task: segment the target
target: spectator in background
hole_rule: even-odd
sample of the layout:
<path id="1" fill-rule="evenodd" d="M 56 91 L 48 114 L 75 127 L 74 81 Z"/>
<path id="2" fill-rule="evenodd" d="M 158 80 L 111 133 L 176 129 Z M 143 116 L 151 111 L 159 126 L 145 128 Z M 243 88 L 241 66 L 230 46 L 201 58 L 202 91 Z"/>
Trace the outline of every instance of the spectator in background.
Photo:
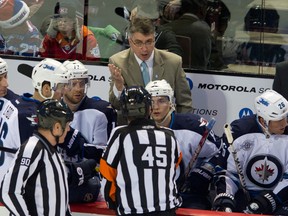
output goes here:
<path id="1" fill-rule="evenodd" d="M 161 20 L 161 24 L 164 24 L 172 21 L 173 20 L 177 19 L 181 16 L 180 12 L 181 6 L 181 0 L 158 0 L 159 9 L 160 13 Z"/>
<path id="2" fill-rule="evenodd" d="M 281 94 L 287 101 L 288 99 L 288 65 L 288 61 L 284 61 L 276 64 L 276 71 L 274 79 L 272 89 Z"/>
<path id="3" fill-rule="evenodd" d="M 149 81 L 159 79 L 165 79 L 175 91 L 176 107 L 177 112 L 183 112 L 183 113 L 192 111 L 192 99 L 191 92 L 189 88 L 185 73 L 182 67 L 182 62 L 181 57 L 173 53 L 157 49 L 154 45 L 155 43 L 155 29 L 151 19 L 147 19 L 135 18 L 129 27 L 129 40 L 130 48 L 120 52 L 110 57 L 108 66 L 110 70 L 112 80 L 109 93 L 109 100 L 114 107 L 119 110 L 120 109 L 119 96 L 126 85 L 128 87 L 134 85 L 145 86 Z"/>
<path id="4" fill-rule="evenodd" d="M 260 5 L 257 5 L 250 8 L 246 15 L 244 19 L 244 31 L 248 31 L 247 32 L 249 36 L 249 41 L 244 43 L 240 44 L 236 51 L 237 55 L 236 63 L 240 64 L 253 65 L 270 66 L 274 66 L 276 63 L 284 61 L 284 59 L 286 52 L 282 45 L 278 44 L 270 44 L 266 42 L 264 43 L 260 41 L 258 43 L 260 32 L 273 33 L 277 33 L 278 31 L 279 19 L 280 17 L 276 9 L 272 8 L 264 8 Z"/>
<path id="5" fill-rule="evenodd" d="M 220 0 L 215 0 L 211 1 L 208 1 L 207 13 L 205 19 L 205 20 L 208 24 L 210 26 L 212 37 L 212 41 L 211 54 L 210 56 L 208 69 L 219 70 L 227 68 L 227 67 L 224 62 L 223 58 L 222 47 L 222 38 L 228 26 L 228 23 L 231 17 L 230 11 L 229 10 L 227 6 Z"/>
<path id="6" fill-rule="evenodd" d="M 63 59 L 95 60 L 99 60 L 100 56 L 100 52 L 98 44 L 96 39 L 93 33 L 85 26 L 79 23 L 79 20 L 76 15 L 77 11 L 76 12 L 77 5 L 72 1 L 65 0 L 67 1 L 57 2 L 55 8 L 55 15 L 51 18 L 47 33 L 42 42 L 42 45 L 40 49 L 40 53 L 42 57 L 58 58 Z"/>
<path id="7" fill-rule="evenodd" d="M 185 36 L 191 38 L 191 53 L 190 51 L 191 59 L 191 67 L 199 69 L 206 69 L 208 65 L 211 52 L 211 33 L 209 25 L 204 21 L 207 11 L 207 0 L 181 0 L 181 8 L 180 8 L 182 16 L 175 20 L 163 25 L 167 28 L 172 28 L 176 35 L 180 35 Z"/>
<path id="8" fill-rule="evenodd" d="M 37 57 L 39 54 L 39 48 L 41 43 L 41 39 L 40 34 L 38 30 L 32 23 L 29 19 L 32 14 L 30 9 L 24 1 L 18 0 L 8 0 L 6 1 L 1 1 L 0 6 L 0 53 L 3 54 L 27 56 Z M 33 13 L 35 13 L 36 8 L 33 8 Z"/>

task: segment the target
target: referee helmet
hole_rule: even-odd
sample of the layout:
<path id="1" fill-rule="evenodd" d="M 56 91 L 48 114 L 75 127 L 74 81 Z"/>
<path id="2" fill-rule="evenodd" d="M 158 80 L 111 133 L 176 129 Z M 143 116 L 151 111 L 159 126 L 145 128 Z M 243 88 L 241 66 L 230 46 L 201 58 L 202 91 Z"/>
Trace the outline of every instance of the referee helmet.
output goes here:
<path id="1" fill-rule="evenodd" d="M 69 107 L 64 103 L 64 102 L 52 99 L 48 99 L 48 100 L 43 101 L 39 106 L 37 110 L 38 125 L 40 128 L 47 129 L 52 129 L 55 123 L 59 122 L 64 131 L 65 128 L 67 123 L 72 121 L 73 119 L 73 114 Z"/>
<path id="2" fill-rule="evenodd" d="M 130 86 L 132 87 L 125 88 L 122 92 L 120 96 L 120 99 L 122 114 L 125 117 L 135 117 L 140 118 L 142 117 L 147 118 L 149 115 L 151 103 L 151 96 L 145 88 L 141 86 Z"/>

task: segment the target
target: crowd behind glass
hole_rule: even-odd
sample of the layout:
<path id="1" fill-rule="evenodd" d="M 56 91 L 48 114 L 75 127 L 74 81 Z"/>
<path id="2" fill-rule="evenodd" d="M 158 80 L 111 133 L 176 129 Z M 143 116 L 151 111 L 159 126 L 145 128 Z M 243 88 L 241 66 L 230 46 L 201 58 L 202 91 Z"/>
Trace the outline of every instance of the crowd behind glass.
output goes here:
<path id="1" fill-rule="evenodd" d="M 57 0 L 24 0 L 12 1 L 17 3 L 9 4 L 9 0 L 3 2 L 0 8 L 0 55 L 13 55 L 27 57 L 51 57 L 60 59 L 75 58 L 85 61 L 102 62 L 107 62 L 110 56 L 126 48 L 125 37 L 125 29 L 129 23 L 131 13 L 138 0 L 123 0 L 119 1 L 107 0 L 72 0 L 75 8 L 75 23 L 64 20 L 61 16 L 62 10 L 57 11 Z M 206 69 L 227 72 L 236 71 L 245 73 L 268 74 L 274 73 L 275 64 L 287 60 L 287 43 L 286 34 L 287 30 L 285 22 L 286 12 L 284 0 L 273 1 L 241 0 L 208 0 L 205 17 L 202 18 L 209 25 L 211 32 L 211 47 L 210 58 Z M 45 53 L 45 46 L 52 47 L 46 41 L 47 34 L 53 35 L 58 43 L 65 47 L 65 52 L 70 53 L 73 48 L 73 43 L 79 43 L 75 48 L 82 56 L 60 55 L 53 55 Z M 53 25 L 61 28 L 61 23 L 65 23 L 64 26 L 75 25 L 78 32 L 72 41 L 66 38 L 58 38 L 57 32 L 53 32 Z M 166 24 L 181 16 L 181 11 L 171 18 L 164 13 L 165 7 L 170 0 L 158 0 L 161 24 Z M 185 48 L 179 43 L 183 50 L 183 67 L 198 69 L 192 65 L 185 64 L 188 54 Z M 176 3 L 173 9 L 177 8 L 177 0 L 172 0 Z M 53 48 L 51 52 L 57 53 L 57 49 Z M 63 44 L 63 39 L 67 41 L 67 45 Z M 95 41 L 91 43 L 93 35 Z M 73 15 L 69 14 L 73 21 Z M 86 40 L 82 39 L 87 36 Z M 260 71 L 259 68 L 265 69 Z"/>

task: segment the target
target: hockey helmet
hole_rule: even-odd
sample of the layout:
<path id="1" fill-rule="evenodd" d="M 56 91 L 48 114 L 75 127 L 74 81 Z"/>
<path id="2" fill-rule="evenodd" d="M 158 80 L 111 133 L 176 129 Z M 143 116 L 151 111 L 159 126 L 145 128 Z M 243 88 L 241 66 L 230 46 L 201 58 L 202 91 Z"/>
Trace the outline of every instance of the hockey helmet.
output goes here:
<path id="1" fill-rule="evenodd" d="M 148 117 L 151 104 L 151 96 L 145 88 L 141 86 L 132 86 L 123 90 L 120 96 L 120 101 L 122 113 L 123 116 L 126 117 L 130 116 L 135 117 Z"/>
<path id="2" fill-rule="evenodd" d="M 174 92 L 172 88 L 168 82 L 164 79 L 160 80 L 151 81 L 146 85 L 146 89 L 151 95 L 152 96 L 168 96 L 169 98 L 169 100 L 173 105 L 174 101 Z"/>
<path id="3" fill-rule="evenodd" d="M 0 58 L 0 75 L 4 74 L 8 72 L 8 67 L 7 63 L 4 59 Z"/>
<path id="4" fill-rule="evenodd" d="M 255 98 L 255 107 L 257 115 L 263 118 L 265 122 L 266 126 L 268 126 L 270 120 L 271 121 L 278 121 L 287 118 L 288 110 L 288 103 L 286 99 L 281 95 L 275 91 L 273 90 L 268 90 L 259 96 Z"/>
<path id="5" fill-rule="evenodd" d="M 0 27 L 4 29 L 10 29 L 20 25 L 21 24 L 25 22 L 28 18 L 30 14 L 30 9 L 27 4 L 23 1 L 18 1 L 20 0 L 14 1 L 9 0 L 7 1 L 0 1 Z"/>
<path id="6" fill-rule="evenodd" d="M 73 119 L 73 114 L 69 107 L 62 101 L 61 102 L 57 100 L 52 99 L 48 99 L 44 101 L 38 106 L 37 112 L 38 124 L 40 128 L 48 129 L 52 129 L 55 123 L 58 122 L 60 123 L 62 128 L 65 129 L 67 123 L 72 121 Z"/>
<path id="7" fill-rule="evenodd" d="M 67 75 L 69 82 L 69 84 L 72 88 L 71 83 L 72 85 L 71 80 L 76 79 L 83 79 L 85 83 L 85 87 L 86 91 L 87 89 L 90 85 L 90 81 L 88 73 L 88 69 L 86 68 L 84 64 L 77 60 L 73 60 L 73 61 L 66 60 L 63 64 L 64 67 L 68 70 Z"/>
<path id="8" fill-rule="evenodd" d="M 53 93 L 52 92 L 52 96 L 49 98 L 52 98 L 57 87 L 57 84 L 62 83 L 68 83 L 67 74 L 67 68 L 63 67 L 62 63 L 56 60 L 48 58 L 46 58 L 39 63 L 33 68 L 32 75 L 31 75 L 33 87 L 39 91 L 40 95 L 44 98 L 46 98 L 42 95 L 41 90 L 43 86 L 43 82 L 49 82 Z"/>

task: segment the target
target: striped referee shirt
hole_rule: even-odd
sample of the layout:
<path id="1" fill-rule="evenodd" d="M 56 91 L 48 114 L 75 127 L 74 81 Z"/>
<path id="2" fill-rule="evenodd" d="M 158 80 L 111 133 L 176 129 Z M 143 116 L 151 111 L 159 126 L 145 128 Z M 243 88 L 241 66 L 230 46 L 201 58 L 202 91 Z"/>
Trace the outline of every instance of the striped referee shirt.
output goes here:
<path id="1" fill-rule="evenodd" d="M 14 215 L 30 215 L 61 216 L 65 216 L 67 209 L 69 212 L 68 201 L 68 189 L 67 177 L 64 163 L 61 157 L 56 150 L 43 136 L 36 132 L 27 142 L 22 145 L 17 153 L 16 158 L 12 163 L 10 168 L 4 177 L 1 188 L 2 201 L 10 212 Z"/>
<path id="2" fill-rule="evenodd" d="M 104 191 L 104 196 L 110 208 L 117 208 L 118 215 L 133 214 L 138 214 L 162 211 L 172 209 L 180 205 L 180 201 L 177 195 L 177 191 L 175 181 L 175 171 L 181 160 L 182 156 L 172 130 L 161 128 L 157 128 L 153 121 L 145 119 L 138 119 L 133 121 L 127 126 L 121 126 L 114 129 L 109 140 L 107 148 L 100 163 L 100 171 L 103 177 L 102 184 Z"/>

